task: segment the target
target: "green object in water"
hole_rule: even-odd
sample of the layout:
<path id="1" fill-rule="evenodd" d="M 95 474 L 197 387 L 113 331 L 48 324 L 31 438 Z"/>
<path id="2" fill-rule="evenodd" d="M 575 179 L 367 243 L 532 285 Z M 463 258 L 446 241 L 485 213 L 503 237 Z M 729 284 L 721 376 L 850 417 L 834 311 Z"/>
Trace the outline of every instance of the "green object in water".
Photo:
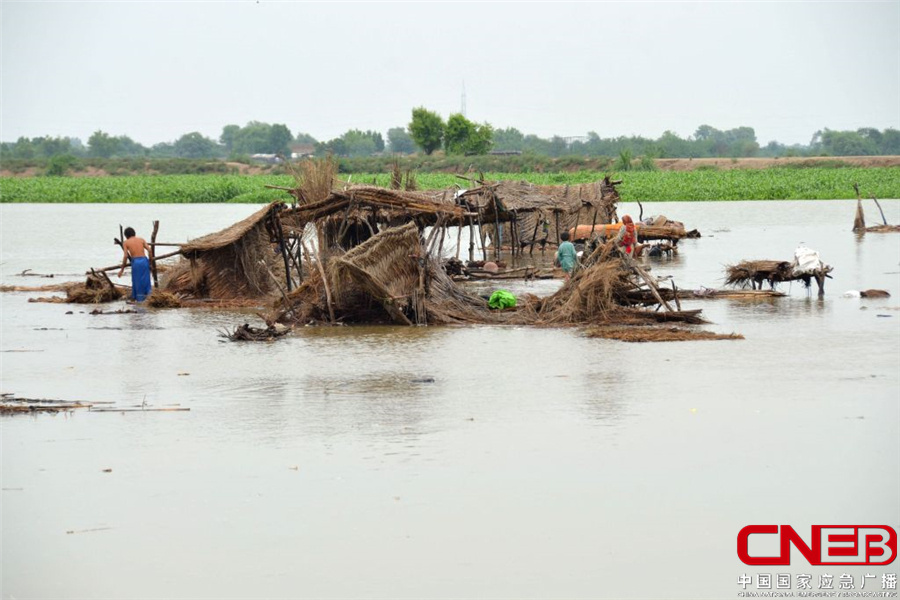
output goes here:
<path id="1" fill-rule="evenodd" d="M 492 293 L 488 303 L 491 308 L 496 309 L 502 309 L 515 307 L 517 302 L 515 296 L 507 290 L 497 290 Z"/>

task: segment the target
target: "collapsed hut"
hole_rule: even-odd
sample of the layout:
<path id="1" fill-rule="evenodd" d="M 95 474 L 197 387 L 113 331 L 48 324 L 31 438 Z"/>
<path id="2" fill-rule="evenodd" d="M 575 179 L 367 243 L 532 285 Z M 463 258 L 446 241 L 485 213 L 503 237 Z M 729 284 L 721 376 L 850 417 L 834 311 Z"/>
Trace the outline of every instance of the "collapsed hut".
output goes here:
<path id="1" fill-rule="evenodd" d="M 477 215 L 483 248 L 492 247 L 495 258 L 499 258 L 501 249 L 507 247 L 514 255 L 520 254 L 526 249 L 532 254 L 535 247 L 558 246 L 561 240 L 561 233 L 569 230 L 585 219 L 597 226 L 618 220 L 616 206 L 620 198 L 615 186 L 622 182 L 605 177 L 602 181 L 583 184 L 555 186 L 546 185 L 540 186 L 524 182 L 505 181 L 493 183 L 482 182 L 479 187 L 459 193 L 458 202 Z"/>
<path id="2" fill-rule="evenodd" d="M 402 325 L 491 324 L 544 325 L 553 326 L 597 324 L 612 321 L 630 324 L 669 322 L 703 323 L 698 310 L 683 311 L 670 305 L 657 281 L 610 244 L 599 248 L 586 259 L 584 267 L 556 293 L 545 298 L 528 295 L 513 309 L 499 311 L 490 309 L 486 298 L 474 294 L 452 281 L 434 251 L 435 240 L 424 237 L 414 222 L 386 229 L 350 250 L 333 256 L 326 265 L 311 271 L 301 286 L 273 305 L 275 315 L 270 321 L 286 324 L 318 322 L 369 323 L 392 323 Z M 678 302 L 674 288 L 668 297 Z"/>
<path id="3" fill-rule="evenodd" d="M 265 297 L 289 285 L 290 273 L 288 267 L 290 259 L 285 252 L 278 215 L 285 207 L 282 202 L 273 202 L 244 219 L 220 231 L 190 241 L 181 247 L 182 260 L 166 273 L 161 287 L 165 292 L 188 298 L 209 298 L 219 300 L 234 300 L 253 299 Z"/>

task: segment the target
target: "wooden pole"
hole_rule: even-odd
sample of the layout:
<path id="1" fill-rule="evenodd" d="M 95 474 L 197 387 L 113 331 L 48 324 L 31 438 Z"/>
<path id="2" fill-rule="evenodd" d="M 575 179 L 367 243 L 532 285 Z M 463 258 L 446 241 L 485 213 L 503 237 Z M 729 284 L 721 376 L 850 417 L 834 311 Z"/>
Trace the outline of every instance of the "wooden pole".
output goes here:
<path id="1" fill-rule="evenodd" d="M 535 215 L 535 224 L 533 232 L 532 239 L 530 243 L 529 255 L 533 255 L 534 246 L 537 240 L 537 232 L 541 222 L 543 220 L 543 216 L 541 212 L 534 212 L 533 215 Z"/>
<path id="2" fill-rule="evenodd" d="M 288 292 L 292 291 L 292 280 L 290 272 L 290 265 L 289 252 L 284 238 L 282 226 L 278 215 L 273 212 L 270 213 L 272 225 L 275 231 L 276 238 L 283 261 L 284 266 L 287 290 Z"/>
<path id="3" fill-rule="evenodd" d="M 502 243 L 502 238 L 500 230 L 499 212 L 499 208 L 497 202 L 496 197 L 494 197 L 494 212 L 495 230 L 495 234 L 496 240 L 494 240 L 495 249 L 494 251 L 495 257 L 498 261 L 500 258 L 500 247 Z"/>
<path id="4" fill-rule="evenodd" d="M 883 220 L 883 224 L 886 225 L 888 224 L 882 208 L 875 195 L 872 195 L 871 198 L 876 204 L 876 205 L 880 212 Z"/>
<path id="5" fill-rule="evenodd" d="M 678 293 L 677 288 L 674 282 L 674 279 L 671 279 L 670 282 L 673 290 L 675 303 L 677 303 L 676 304 L 677 309 L 680 313 L 681 309 L 680 301 L 678 297 Z"/>
<path id="6" fill-rule="evenodd" d="M 669 312 L 673 312 L 673 310 L 669 304 L 662 298 L 658 291 L 657 287 L 652 280 L 648 273 L 646 272 L 632 261 L 630 265 L 647 284 L 654 296 L 662 306 L 664 306 Z M 629 260 L 627 256 L 625 260 Z"/>
<path id="7" fill-rule="evenodd" d="M 154 219 L 150 245 L 151 249 L 151 258 L 156 255 L 156 239 L 159 227 L 159 221 Z M 159 288 L 157 267 L 155 259 L 150 261 L 153 280 L 154 288 Z"/>
<path id="8" fill-rule="evenodd" d="M 560 241 L 559 218 L 559 212 L 558 210 L 554 210 L 555 219 L 556 235 L 556 240 L 557 246 L 559 245 Z"/>
<path id="9" fill-rule="evenodd" d="M 512 251 L 513 258 L 515 258 L 519 252 L 518 233 L 518 226 L 517 213 L 514 209 L 512 212 L 512 220 L 509 222 L 510 226 L 510 240 Z"/>
<path id="10" fill-rule="evenodd" d="M 479 208 L 478 213 L 478 221 L 479 235 L 481 243 L 482 253 L 484 262 L 488 260 L 488 258 L 485 243 L 485 237 L 483 228 L 482 215 L 482 208 Z"/>
<path id="11" fill-rule="evenodd" d="M 180 250 L 159 256 L 154 256 L 151 262 L 155 262 L 163 259 L 178 255 L 181 253 Z M 121 268 L 121 263 L 101 269 L 97 269 L 98 272 L 105 272 L 115 270 Z M 88 274 L 89 272 L 84 273 Z"/>
<path id="12" fill-rule="evenodd" d="M 444 224 L 441 228 L 440 238 L 438 246 L 438 253 L 437 255 L 438 259 L 441 259 L 443 250 L 444 240 L 446 232 L 446 227 Z"/>
<path id="13" fill-rule="evenodd" d="M 469 263 L 474 262 L 475 235 L 474 228 L 474 221 L 471 215 L 468 217 L 469 229 Z"/>

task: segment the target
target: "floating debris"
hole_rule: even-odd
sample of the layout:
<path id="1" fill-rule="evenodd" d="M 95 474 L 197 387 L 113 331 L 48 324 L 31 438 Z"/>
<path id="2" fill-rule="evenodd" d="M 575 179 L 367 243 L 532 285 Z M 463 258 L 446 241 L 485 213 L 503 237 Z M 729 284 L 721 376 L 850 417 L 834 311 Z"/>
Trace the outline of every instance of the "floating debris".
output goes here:
<path id="1" fill-rule="evenodd" d="M 672 327 L 668 328 L 648 327 L 600 327 L 589 329 L 586 333 L 586 337 L 612 339 L 627 342 L 663 342 L 709 340 L 740 340 L 745 339 L 743 335 L 733 333 L 729 334 L 718 334 L 713 332 Z"/>

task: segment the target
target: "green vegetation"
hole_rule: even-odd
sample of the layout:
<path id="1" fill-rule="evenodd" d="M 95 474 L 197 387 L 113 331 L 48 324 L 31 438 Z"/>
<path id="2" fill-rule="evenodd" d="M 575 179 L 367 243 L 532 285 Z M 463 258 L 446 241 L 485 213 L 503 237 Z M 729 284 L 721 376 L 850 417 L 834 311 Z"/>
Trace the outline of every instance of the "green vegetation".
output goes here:
<path id="1" fill-rule="evenodd" d="M 634 171 L 609 173 L 613 178 L 625 180 L 619 189 L 624 201 L 678 201 L 854 198 L 853 183 L 858 183 L 866 195 L 873 194 L 880 198 L 900 198 L 900 167 L 882 168 L 811 168 L 801 169 L 779 168 L 759 170 Z M 0 202 L 141 203 L 217 203 L 230 202 L 263 203 L 280 198 L 289 199 L 283 191 L 266 189 L 265 185 L 292 186 L 293 178 L 287 175 L 183 175 L 166 176 L 141 175 L 117 177 L 60 177 L 0 178 Z M 542 185 L 587 183 L 601 179 L 605 173 L 594 171 L 548 173 L 484 173 L 488 180 L 523 180 Z M 421 189 L 440 189 L 454 186 L 471 187 L 475 184 L 448 173 L 418 173 L 417 182 Z M 382 186 L 389 186 L 390 174 L 386 173 L 341 175 L 353 183 L 375 183 Z"/>
<path id="2" fill-rule="evenodd" d="M 423 107 L 419 107 L 412 110 L 412 119 L 408 126 L 408 130 L 416 145 L 423 149 L 426 155 L 430 155 L 437 149 L 441 147 L 445 126 L 442 119 L 437 113 L 430 111 Z"/>
<path id="3" fill-rule="evenodd" d="M 444 148 L 447 155 L 480 155 L 487 154 L 492 145 L 492 127 L 486 123 L 479 125 L 469 120 L 461 114 L 457 113 L 449 116 L 444 131 Z"/>

